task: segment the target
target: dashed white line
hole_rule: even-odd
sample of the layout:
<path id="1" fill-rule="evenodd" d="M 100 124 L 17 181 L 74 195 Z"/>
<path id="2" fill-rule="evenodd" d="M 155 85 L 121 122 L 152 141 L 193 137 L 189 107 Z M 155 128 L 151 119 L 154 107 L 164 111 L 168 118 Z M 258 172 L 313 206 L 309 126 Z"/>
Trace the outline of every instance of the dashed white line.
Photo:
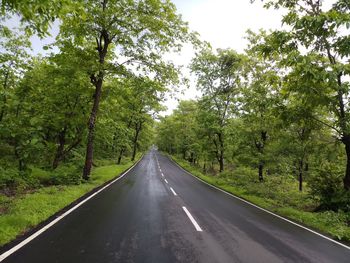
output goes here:
<path id="1" fill-rule="evenodd" d="M 344 244 L 334 240 L 326 236 L 311 229 L 301 225 L 284 217 L 283 217 L 268 210 L 258 206 L 244 199 L 234 195 L 228 192 L 208 183 L 202 179 L 195 176 L 189 172 L 187 171 L 174 161 L 171 158 L 170 160 L 177 166 L 186 173 L 190 175 L 194 178 L 209 186 L 218 190 L 232 197 L 252 206 L 263 211 L 276 217 L 287 222 L 299 227 L 310 232 L 323 238 L 340 246 L 349 250 L 350 250 L 350 246 L 348 246 Z"/>
<path id="2" fill-rule="evenodd" d="M 192 223 L 195 227 L 197 231 L 201 232 L 203 231 L 196 221 L 195 220 L 187 209 L 187 208 L 183 206 L 184 207 L 182 207 L 186 214 L 189 218 Z"/>
<path id="3" fill-rule="evenodd" d="M 174 191 L 172 187 L 170 187 L 170 189 L 174 195 L 175 196 L 177 196 L 176 192 Z"/>
<path id="4" fill-rule="evenodd" d="M 168 185 L 168 182 L 165 178 L 164 180 Z"/>
<path id="5" fill-rule="evenodd" d="M 165 174 L 161 173 L 162 177 L 164 177 L 164 175 Z"/>

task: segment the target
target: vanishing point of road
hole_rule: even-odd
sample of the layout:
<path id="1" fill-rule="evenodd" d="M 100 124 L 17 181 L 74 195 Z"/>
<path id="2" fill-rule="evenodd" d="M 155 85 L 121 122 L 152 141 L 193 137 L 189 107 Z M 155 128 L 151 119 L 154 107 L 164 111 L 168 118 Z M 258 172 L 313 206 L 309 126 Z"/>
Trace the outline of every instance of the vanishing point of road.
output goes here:
<path id="1" fill-rule="evenodd" d="M 172 160 L 152 148 L 143 159 L 121 178 L 77 208 L 41 234 L 5 258 L 3 262 L 29 263 L 78 262 L 153 262 L 157 263 L 168 262 L 255 262 L 318 262 L 350 262 L 350 249 L 287 221 L 216 189 L 198 180 L 181 169 Z"/>

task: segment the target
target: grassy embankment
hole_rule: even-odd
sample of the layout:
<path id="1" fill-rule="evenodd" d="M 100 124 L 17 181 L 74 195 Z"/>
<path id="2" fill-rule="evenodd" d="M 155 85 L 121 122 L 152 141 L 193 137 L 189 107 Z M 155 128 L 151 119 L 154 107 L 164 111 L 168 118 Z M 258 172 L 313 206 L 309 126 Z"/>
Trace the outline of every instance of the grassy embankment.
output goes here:
<path id="1" fill-rule="evenodd" d="M 0 246 L 4 245 L 37 225 L 50 217 L 85 194 L 97 187 L 119 175 L 133 164 L 130 160 L 126 160 L 120 165 L 110 164 L 113 162 L 99 162 L 103 165 L 93 169 L 91 179 L 87 182 L 83 182 L 73 185 L 62 185 L 41 187 L 25 193 L 17 194 L 10 197 L 0 193 Z M 48 172 L 35 168 L 33 176 L 43 176 Z"/>
<path id="2" fill-rule="evenodd" d="M 293 220 L 304 225 L 320 231 L 336 239 L 349 243 L 350 239 L 350 213 L 338 212 L 330 211 L 314 212 L 314 210 L 318 205 L 316 200 L 312 199 L 308 193 L 306 185 L 303 192 L 298 192 L 298 183 L 295 178 L 284 176 L 270 176 L 265 178 L 265 182 L 261 183 L 256 181 L 256 171 L 245 168 L 237 168 L 234 172 L 224 173 L 217 176 L 207 175 L 203 174 L 201 169 L 197 166 L 194 166 L 180 158 L 172 156 L 173 160 L 185 169 L 197 177 L 209 183 L 255 204 L 261 207 Z"/>

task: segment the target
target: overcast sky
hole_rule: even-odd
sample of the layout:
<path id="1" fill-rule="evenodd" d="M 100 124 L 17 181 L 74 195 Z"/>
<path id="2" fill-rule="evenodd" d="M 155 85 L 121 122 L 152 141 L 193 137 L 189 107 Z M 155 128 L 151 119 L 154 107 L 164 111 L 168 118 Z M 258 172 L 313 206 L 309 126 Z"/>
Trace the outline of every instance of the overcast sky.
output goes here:
<path id="1" fill-rule="evenodd" d="M 173 0 L 178 9 L 178 13 L 182 14 L 184 20 L 189 22 L 190 29 L 200 33 L 201 39 L 210 42 L 213 48 L 231 48 L 242 53 L 248 44 L 244 38 L 248 29 L 257 31 L 261 28 L 267 29 L 277 29 L 281 27 L 282 12 L 274 9 L 267 10 L 263 7 L 262 2 L 258 0 L 252 5 L 249 0 Z M 193 51 L 189 48 L 185 48 L 181 54 L 170 56 L 177 64 L 182 64 L 187 65 L 190 61 L 193 55 Z M 178 94 L 177 99 L 192 99 L 200 94 L 192 83 L 190 88 L 185 90 L 184 94 Z M 163 114 L 169 114 L 176 106 L 178 102 L 174 99 L 169 99 L 166 104 L 169 110 Z"/>

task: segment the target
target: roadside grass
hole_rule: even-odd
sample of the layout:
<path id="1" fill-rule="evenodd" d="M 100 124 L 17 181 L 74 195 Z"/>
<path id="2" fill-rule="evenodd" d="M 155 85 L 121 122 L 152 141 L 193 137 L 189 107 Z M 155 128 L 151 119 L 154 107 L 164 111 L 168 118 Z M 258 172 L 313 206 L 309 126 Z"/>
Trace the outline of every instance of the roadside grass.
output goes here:
<path id="1" fill-rule="evenodd" d="M 59 211 L 93 189 L 114 178 L 127 169 L 134 163 L 129 160 L 125 160 L 121 165 L 109 164 L 112 163 L 107 161 L 99 162 L 105 165 L 93 169 L 90 180 L 79 184 L 71 185 L 61 185 L 42 187 L 35 190 L 31 193 L 21 194 L 9 197 L 0 193 L 0 246 L 1 246 L 13 240 L 18 236 L 23 234 Z M 41 177 L 47 176 L 46 172 L 38 169 L 36 171 Z"/>
<path id="2" fill-rule="evenodd" d="M 317 201 L 312 199 L 307 192 L 307 185 L 304 192 L 299 192 L 297 183 L 295 179 L 282 176 L 272 176 L 268 178 L 262 183 L 255 181 L 256 174 L 250 174 L 250 172 L 237 169 L 237 171 L 229 173 L 224 173 L 218 176 L 207 175 L 203 174 L 200 168 L 192 165 L 186 161 L 175 156 L 170 156 L 173 160 L 186 170 L 197 177 L 215 186 L 255 204 L 270 211 L 290 219 L 301 224 L 319 231 L 337 240 L 348 242 L 350 241 L 350 213 L 346 213 L 342 211 L 335 212 L 331 211 L 315 212 L 312 210 L 318 206 Z"/>

